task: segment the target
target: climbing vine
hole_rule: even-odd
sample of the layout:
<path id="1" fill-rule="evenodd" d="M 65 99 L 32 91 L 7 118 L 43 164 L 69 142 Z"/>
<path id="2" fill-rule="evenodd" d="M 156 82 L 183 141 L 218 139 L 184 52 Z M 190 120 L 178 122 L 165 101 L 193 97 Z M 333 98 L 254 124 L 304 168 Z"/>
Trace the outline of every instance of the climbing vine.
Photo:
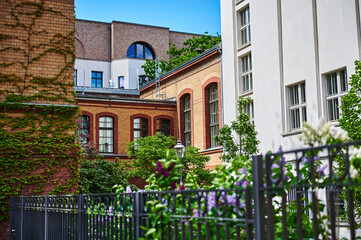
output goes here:
<path id="1" fill-rule="evenodd" d="M 80 155 L 79 146 L 76 142 L 76 119 L 79 111 L 78 107 L 74 105 L 75 99 L 72 77 L 75 58 L 75 47 L 74 43 L 75 23 L 73 12 L 58 11 L 43 0 L 32 0 L 28 1 L 16 0 L 6 0 L 1 3 L 6 15 L 6 22 L 0 28 L 0 90 L 0 220 L 8 219 L 9 206 L 8 202 L 10 197 L 21 195 L 49 193 L 54 194 L 67 193 L 76 191 L 78 176 L 78 162 Z"/>

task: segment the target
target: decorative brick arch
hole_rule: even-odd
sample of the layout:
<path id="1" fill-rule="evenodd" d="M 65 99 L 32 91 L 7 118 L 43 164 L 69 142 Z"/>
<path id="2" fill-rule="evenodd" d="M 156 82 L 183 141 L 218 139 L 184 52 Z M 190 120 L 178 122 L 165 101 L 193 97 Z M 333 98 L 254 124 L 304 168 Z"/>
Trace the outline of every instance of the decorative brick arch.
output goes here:
<path id="1" fill-rule="evenodd" d="M 108 116 L 113 118 L 114 122 L 113 121 L 114 125 L 114 140 L 113 138 L 114 144 L 114 150 L 113 154 L 118 154 L 118 117 L 116 114 L 108 112 L 103 112 L 96 114 L 96 148 L 99 152 L 99 118 L 104 116 Z"/>
<path id="2" fill-rule="evenodd" d="M 82 110 L 81 113 L 83 115 L 85 115 L 89 117 L 89 140 L 92 142 L 94 142 L 94 115 L 91 113 L 87 111 Z"/>
<path id="3" fill-rule="evenodd" d="M 203 110 L 203 126 L 204 130 L 203 141 L 204 150 L 210 148 L 210 144 L 209 115 L 209 89 L 213 84 L 217 84 L 218 94 L 218 108 L 219 128 L 221 128 L 222 124 L 222 103 L 221 98 L 222 100 L 221 93 L 221 84 L 220 78 L 216 77 L 212 77 L 205 82 L 203 83 L 202 88 Z"/>
<path id="4" fill-rule="evenodd" d="M 137 118 L 146 118 L 148 121 L 148 136 L 150 136 L 152 135 L 151 122 L 151 117 L 147 115 L 143 114 L 135 114 L 130 117 L 130 142 L 134 141 L 134 119 Z"/>
<path id="5" fill-rule="evenodd" d="M 194 117 L 193 108 L 193 90 L 189 88 L 186 88 L 179 93 L 177 97 L 177 102 L 178 122 L 178 139 L 181 139 L 183 144 L 185 143 L 184 134 L 183 136 L 184 130 L 184 107 L 183 100 L 184 102 L 184 97 L 188 94 L 190 95 L 191 111 L 191 144 L 194 145 L 194 126 L 193 115 Z"/>
<path id="6" fill-rule="evenodd" d="M 172 117 L 165 115 L 159 115 L 153 118 L 153 135 L 155 134 L 157 129 L 156 128 L 156 123 L 158 119 L 166 119 L 170 120 L 170 135 L 173 136 L 174 136 L 174 119 Z"/>

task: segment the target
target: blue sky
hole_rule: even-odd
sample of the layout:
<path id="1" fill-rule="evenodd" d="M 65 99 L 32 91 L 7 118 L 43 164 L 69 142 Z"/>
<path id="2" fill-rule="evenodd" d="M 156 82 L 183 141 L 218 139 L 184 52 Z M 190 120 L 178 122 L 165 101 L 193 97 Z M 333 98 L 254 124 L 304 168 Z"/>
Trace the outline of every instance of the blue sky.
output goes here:
<path id="1" fill-rule="evenodd" d="M 171 28 L 169 30 L 202 34 L 206 32 L 212 35 L 221 34 L 220 19 L 220 0 L 101 0 L 75 0 L 76 18 L 81 19 L 106 22 L 119 21 L 166 27 Z"/>

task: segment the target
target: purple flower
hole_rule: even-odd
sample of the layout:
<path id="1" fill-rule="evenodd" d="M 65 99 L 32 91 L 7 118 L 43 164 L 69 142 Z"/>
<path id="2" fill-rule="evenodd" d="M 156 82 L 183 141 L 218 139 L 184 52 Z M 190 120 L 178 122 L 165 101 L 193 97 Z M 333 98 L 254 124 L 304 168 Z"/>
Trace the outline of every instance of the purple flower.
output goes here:
<path id="1" fill-rule="evenodd" d="M 309 160 L 308 159 L 306 156 L 304 156 L 300 159 L 302 160 L 302 164 L 305 165 L 307 163 L 308 163 Z"/>
<path id="2" fill-rule="evenodd" d="M 214 207 L 216 206 L 216 193 L 214 192 L 210 192 L 208 196 L 207 203 L 207 209 L 209 210 Z"/>
<path id="3" fill-rule="evenodd" d="M 171 186 L 171 191 L 175 190 L 176 188 L 176 183 L 174 181 Z"/>
<path id="4" fill-rule="evenodd" d="M 231 195 L 227 195 L 227 197 L 226 197 L 228 205 L 232 206 L 236 206 L 237 198 L 236 194 L 234 193 Z"/>
<path id="5" fill-rule="evenodd" d="M 239 173 L 247 175 L 247 172 L 246 167 L 242 167 L 244 168 L 238 170 Z"/>
<path id="6" fill-rule="evenodd" d="M 282 147 L 280 144 L 278 151 L 278 153 L 283 152 Z"/>
<path id="7" fill-rule="evenodd" d="M 162 165 L 158 160 L 156 164 L 157 164 L 157 165 L 155 169 L 156 173 L 156 176 L 158 176 L 162 174 L 163 174 L 164 170 L 163 166 Z"/>
<path id="8" fill-rule="evenodd" d="M 185 189 L 185 188 L 182 181 L 180 182 L 180 186 L 178 190 L 180 191 Z"/>
<path id="9" fill-rule="evenodd" d="M 279 168 L 280 167 L 276 164 L 274 162 L 271 166 L 271 169 Z"/>
<path id="10" fill-rule="evenodd" d="M 319 156 L 315 156 L 314 159 L 314 161 L 316 161 L 320 160 L 320 157 Z"/>
<path id="11" fill-rule="evenodd" d="M 170 173 L 170 170 L 165 170 L 167 171 L 163 171 L 163 175 L 164 177 L 168 177 Z"/>
<path id="12" fill-rule="evenodd" d="M 318 166 L 317 170 L 317 174 L 318 172 L 321 176 L 325 176 L 325 172 L 324 172 L 328 165 L 323 165 L 325 166 Z"/>
<path id="13" fill-rule="evenodd" d="M 242 180 L 235 183 L 236 188 L 237 187 L 242 186 L 244 188 L 248 188 L 246 187 L 250 184 L 249 183 L 246 179 L 242 179 Z"/>
<path id="14" fill-rule="evenodd" d="M 128 185 L 126 188 L 126 193 L 132 193 L 131 187 Z"/>

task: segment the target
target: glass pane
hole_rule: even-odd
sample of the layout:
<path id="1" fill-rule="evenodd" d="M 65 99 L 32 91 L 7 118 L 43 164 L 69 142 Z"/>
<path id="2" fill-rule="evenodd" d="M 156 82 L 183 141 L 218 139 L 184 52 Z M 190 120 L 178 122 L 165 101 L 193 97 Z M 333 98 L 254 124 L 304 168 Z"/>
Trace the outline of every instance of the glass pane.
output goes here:
<path id="1" fill-rule="evenodd" d="M 100 117 L 99 120 L 99 127 L 102 128 L 113 128 L 113 118 L 111 117 Z"/>
<path id="2" fill-rule="evenodd" d="M 305 83 L 302 83 L 301 86 L 301 102 L 304 103 L 306 102 L 306 96 Z"/>
<path id="3" fill-rule="evenodd" d="M 124 76 L 120 76 L 122 77 L 118 77 L 119 89 L 124 89 Z"/>
<path id="4" fill-rule="evenodd" d="M 145 59 L 155 60 L 154 59 L 154 57 L 151 50 L 146 46 L 145 47 Z"/>
<path id="5" fill-rule="evenodd" d="M 131 44 L 133 45 L 130 45 L 127 51 L 127 57 L 131 58 L 135 58 L 136 57 L 135 54 L 135 44 Z"/>
<path id="6" fill-rule="evenodd" d="M 343 92 L 348 90 L 347 81 L 347 77 L 346 70 L 342 70 L 341 72 L 340 70 L 340 75 L 341 91 Z"/>
<path id="7" fill-rule="evenodd" d="M 144 45 L 139 43 L 137 43 L 136 46 L 136 58 L 143 59 L 144 59 Z"/>

